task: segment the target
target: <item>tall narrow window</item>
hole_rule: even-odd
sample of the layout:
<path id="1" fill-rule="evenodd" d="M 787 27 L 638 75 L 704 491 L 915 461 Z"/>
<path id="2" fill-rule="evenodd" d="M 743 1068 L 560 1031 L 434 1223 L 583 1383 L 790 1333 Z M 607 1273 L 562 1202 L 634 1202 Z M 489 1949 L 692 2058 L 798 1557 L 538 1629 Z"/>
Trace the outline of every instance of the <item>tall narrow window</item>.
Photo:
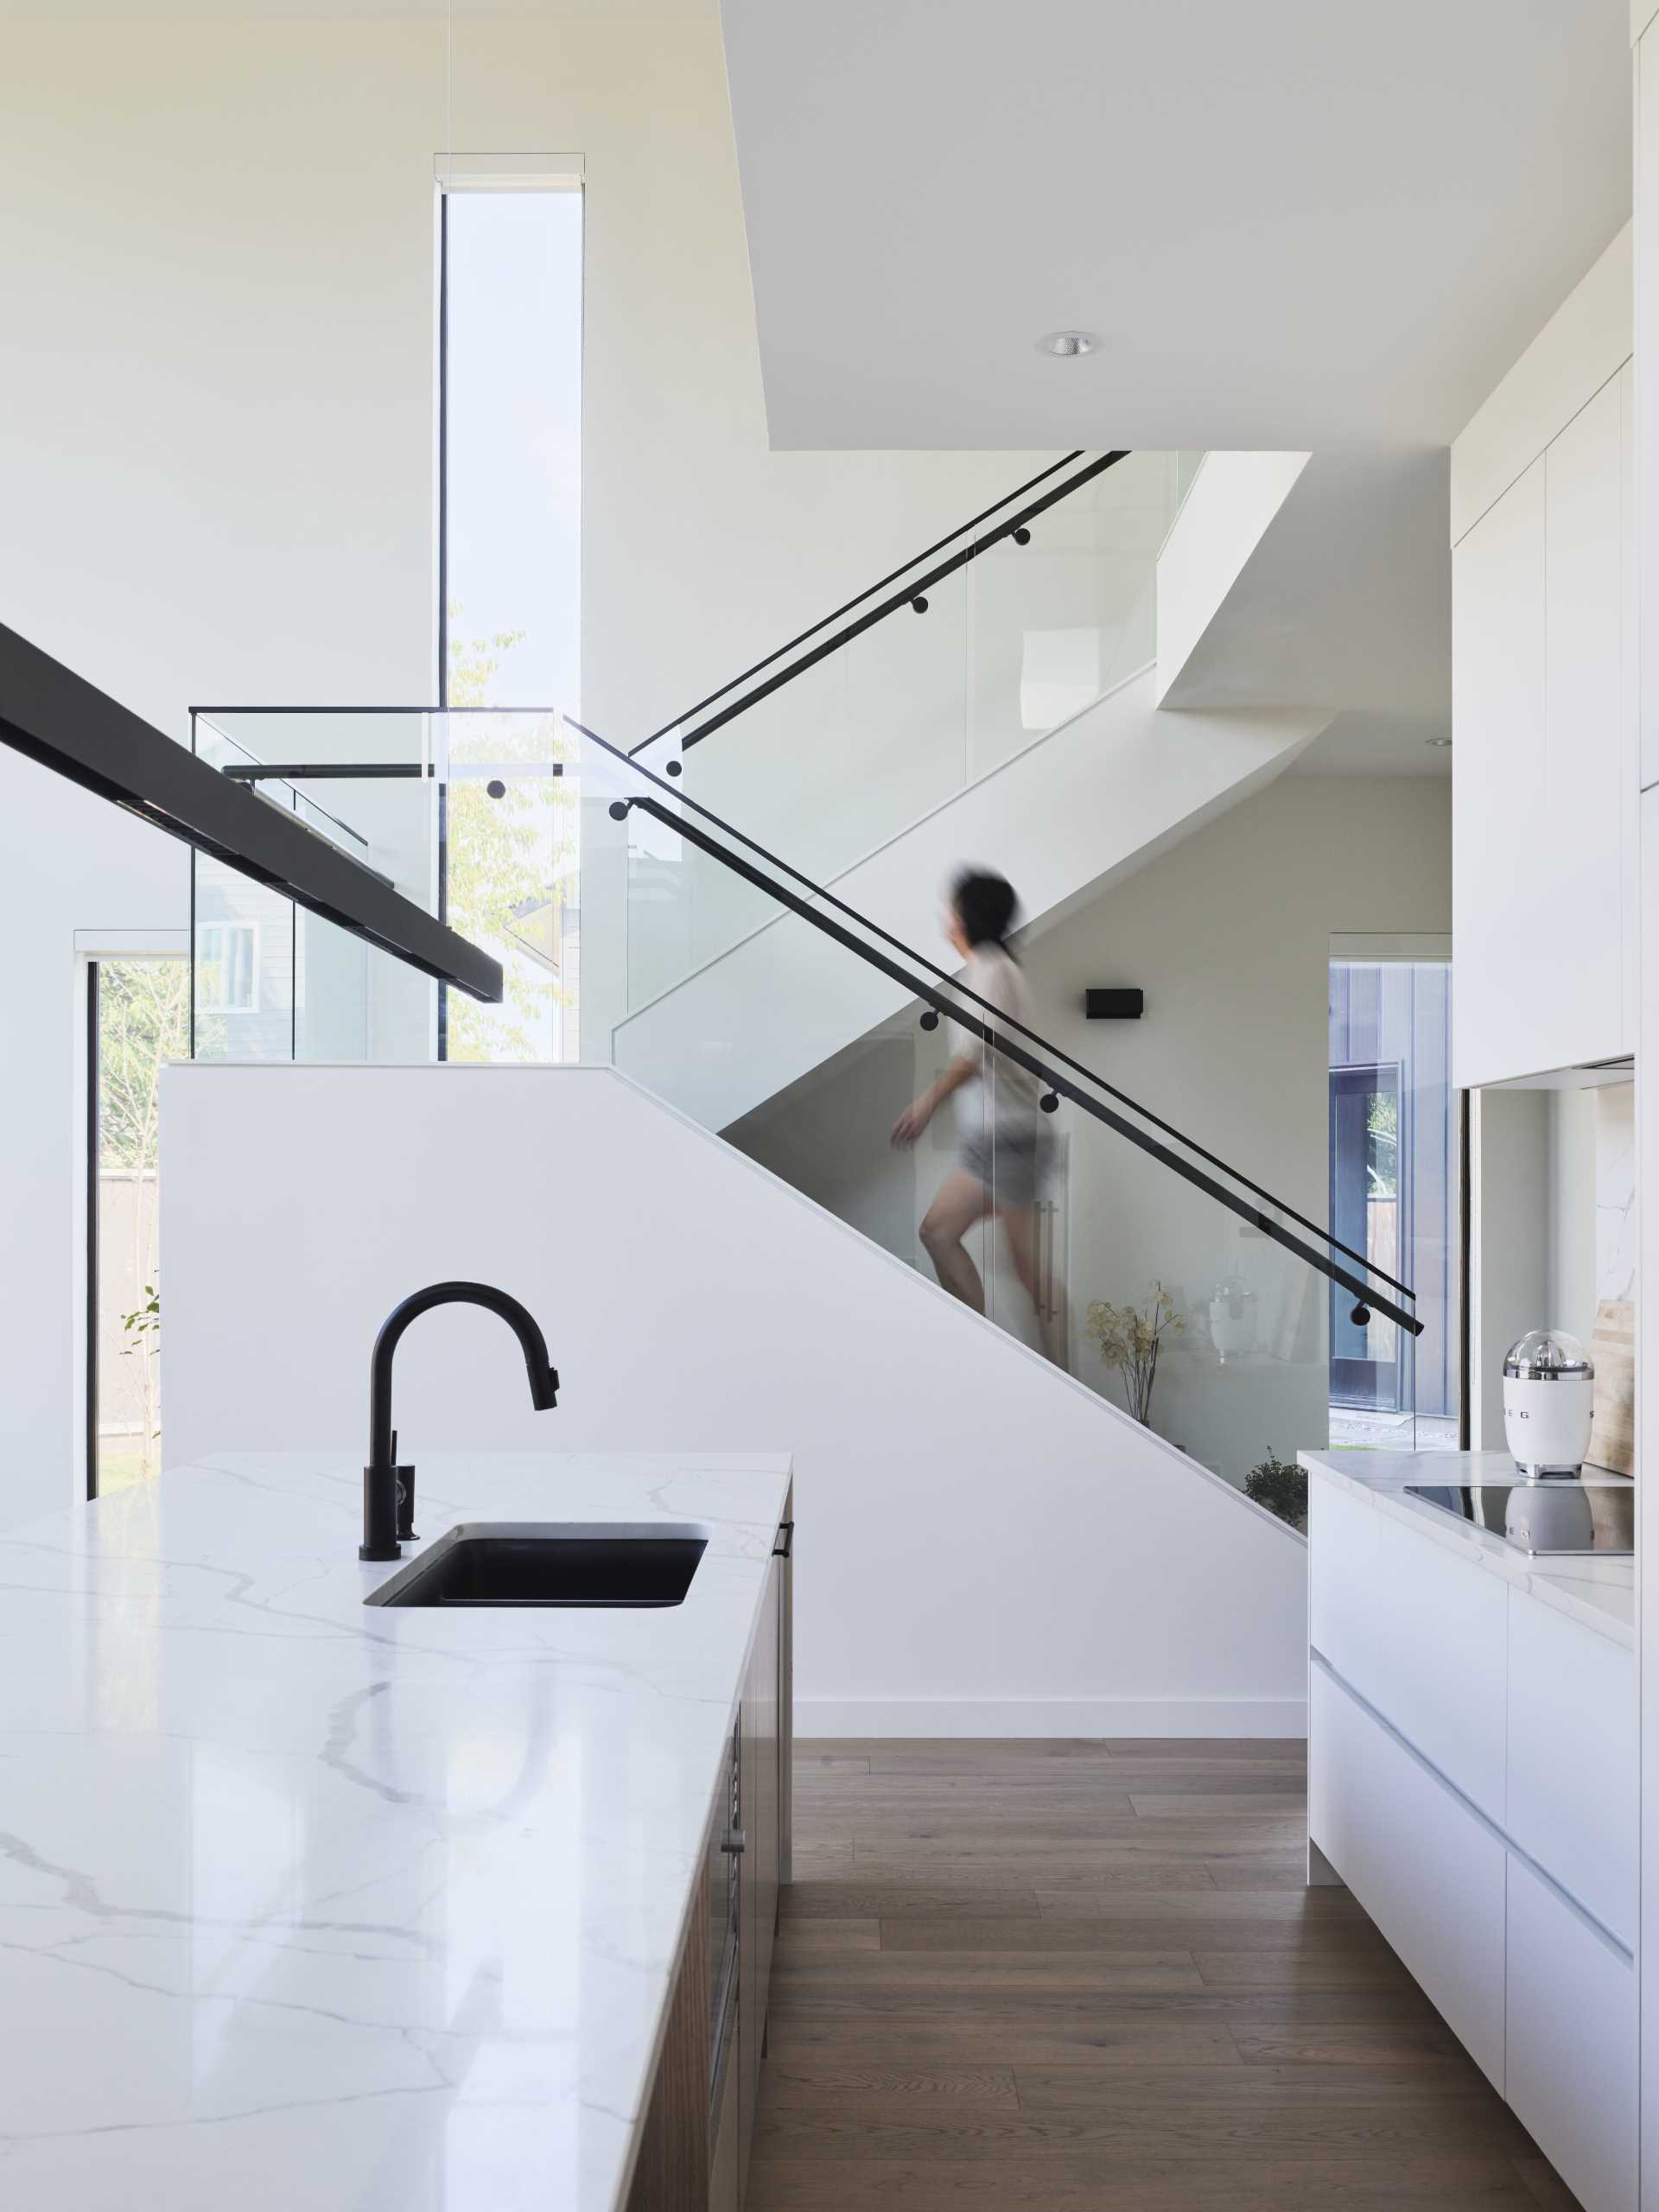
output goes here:
<path id="1" fill-rule="evenodd" d="M 87 1388 L 86 1493 L 97 1497 L 146 1479 L 160 1471 L 159 1084 L 164 1062 L 190 1055 L 189 964 L 184 957 L 125 957 L 98 959 L 88 966 Z M 227 991 L 243 989 L 249 970 L 238 963 L 233 938 L 226 931 Z"/>
<path id="2" fill-rule="evenodd" d="M 582 192 L 570 178 L 526 189 L 518 183 L 450 181 L 442 200 L 442 313 L 440 576 L 442 702 L 448 709 L 439 749 L 443 779 L 446 918 L 503 961 L 505 1001 L 490 1008 L 445 994 L 441 1051 L 451 1058 L 536 1060 L 575 1058 L 578 879 L 575 793 L 563 791 L 557 715 L 580 713 Z"/>

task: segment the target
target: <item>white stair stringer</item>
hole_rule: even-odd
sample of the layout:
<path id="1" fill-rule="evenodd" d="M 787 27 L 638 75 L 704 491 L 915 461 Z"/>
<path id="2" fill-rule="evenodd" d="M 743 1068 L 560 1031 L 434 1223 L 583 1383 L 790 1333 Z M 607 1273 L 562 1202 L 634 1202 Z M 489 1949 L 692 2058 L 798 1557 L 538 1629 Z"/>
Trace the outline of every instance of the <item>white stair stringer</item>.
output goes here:
<path id="1" fill-rule="evenodd" d="M 1155 707 L 1156 671 L 1149 666 L 984 778 L 959 792 L 831 881 L 836 894 L 921 953 L 944 958 L 938 925 L 942 887 L 964 863 L 997 868 L 1018 887 L 1028 924 L 1050 921 L 1141 867 L 1284 771 L 1331 720 L 1325 709 L 1161 711 Z M 722 1129 L 899 1011 L 906 992 L 797 916 L 784 912 L 632 1014 L 613 1031 L 613 1064 L 709 1128 Z"/>

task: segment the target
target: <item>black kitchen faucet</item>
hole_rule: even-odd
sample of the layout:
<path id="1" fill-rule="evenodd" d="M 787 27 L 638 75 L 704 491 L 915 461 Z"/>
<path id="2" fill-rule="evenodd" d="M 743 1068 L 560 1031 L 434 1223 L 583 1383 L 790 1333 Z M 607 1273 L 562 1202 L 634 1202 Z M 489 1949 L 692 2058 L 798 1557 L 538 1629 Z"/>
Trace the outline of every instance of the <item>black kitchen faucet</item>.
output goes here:
<path id="1" fill-rule="evenodd" d="M 514 1331 L 524 1355 L 533 1407 L 541 1411 L 556 1408 L 558 1381 L 540 1326 L 519 1300 L 493 1287 L 467 1281 L 438 1283 L 411 1294 L 393 1309 L 378 1332 L 371 1360 L 371 1453 L 364 1471 L 364 1533 L 359 1557 L 365 1561 L 390 1561 L 402 1557 L 401 1541 L 413 1539 L 414 1466 L 396 1465 L 396 1432 L 392 1427 L 391 1393 L 393 1355 L 405 1330 L 416 1317 L 435 1306 L 452 1303 L 474 1304 L 496 1313 Z"/>

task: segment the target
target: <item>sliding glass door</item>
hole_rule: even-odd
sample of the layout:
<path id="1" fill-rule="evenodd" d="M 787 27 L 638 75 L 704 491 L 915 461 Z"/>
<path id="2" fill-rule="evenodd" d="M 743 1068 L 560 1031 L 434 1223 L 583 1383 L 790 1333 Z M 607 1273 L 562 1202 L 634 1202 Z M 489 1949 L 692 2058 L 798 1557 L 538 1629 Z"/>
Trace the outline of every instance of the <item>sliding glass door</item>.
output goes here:
<path id="1" fill-rule="evenodd" d="M 1335 1236 L 1385 1273 L 1412 1286 L 1425 1332 L 1414 1348 L 1393 1324 L 1375 1313 L 1356 1323 L 1351 1297 L 1334 1293 L 1330 1300 L 1330 1433 L 1332 1443 L 1387 1446 L 1414 1439 L 1416 1448 L 1457 1447 L 1459 1410 L 1460 1271 L 1459 1101 L 1450 1072 L 1451 970 L 1444 959 L 1337 959 L 1331 963 L 1329 1014 L 1329 1217 Z"/>
<path id="2" fill-rule="evenodd" d="M 1399 1063 L 1332 1069 L 1330 1081 L 1330 1218 L 1336 1237 L 1389 1274 L 1399 1276 L 1401 1214 L 1401 1115 L 1402 1071 Z M 1403 1373 L 1401 1333 L 1395 1323 L 1374 1314 L 1365 1323 L 1353 1320 L 1354 1301 L 1332 1286 L 1331 1320 L 1331 1388 L 1332 1402 L 1393 1413 L 1408 1403 L 1408 1375 Z"/>

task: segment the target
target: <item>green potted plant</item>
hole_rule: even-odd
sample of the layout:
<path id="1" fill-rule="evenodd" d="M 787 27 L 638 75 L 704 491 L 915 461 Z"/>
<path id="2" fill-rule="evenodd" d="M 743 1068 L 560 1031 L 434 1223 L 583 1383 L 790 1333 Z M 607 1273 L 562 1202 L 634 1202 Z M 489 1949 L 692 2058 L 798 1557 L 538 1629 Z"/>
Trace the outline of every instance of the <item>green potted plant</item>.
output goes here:
<path id="1" fill-rule="evenodd" d="M 1306 1471 L 1294 1463 L 1281 1460 L 1270 1446 L 1265 1459 L 1249 1470 L 1244 1483 L 1245 1496 L 1305 1534 L 1308 1506 L 1308 1479 Z"/>

